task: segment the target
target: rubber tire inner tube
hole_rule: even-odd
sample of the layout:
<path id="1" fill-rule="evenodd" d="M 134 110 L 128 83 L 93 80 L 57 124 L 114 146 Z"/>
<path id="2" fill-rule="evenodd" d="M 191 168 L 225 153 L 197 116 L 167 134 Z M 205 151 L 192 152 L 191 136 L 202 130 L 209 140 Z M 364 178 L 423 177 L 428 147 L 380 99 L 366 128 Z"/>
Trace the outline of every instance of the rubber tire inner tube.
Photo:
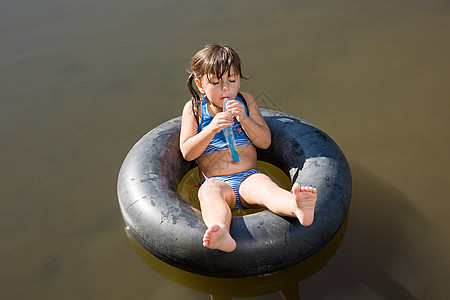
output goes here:
<path id="1" fill-rule="evenodd" d="M 208 276 L 226 278 L 238 278 L 260 276 L 280 271 L 296 265 L 310 257 L 323 248 L 336 234 L 344 222 L 349 209 L 352 185 L 350 168 L 344 155 L 335 142 L 325 133 L 314 125 L 289 114 L 266 109 L 260 110 L 272 133 L 272 144 L 267 150 L 258 150 L 258 159 L 273 164 L 285 172 L 293 183 L 316 187 L 318 191 L 314 222 L 310 227 L 303 227 L 297 219 L 279 216 L 267 210 L 243 216 L 233 217 L 230 232 L 237 244 L 236 250 L 230 253 L 204 248 L 201 241 L 207 227 L 202 220 L 200 211 L 184 201 L 177 192 L 177 186 L 181 179 L 197 163 L 184 161 L 179 148 L 179 140 L 181 117 L 174 118 L 153 129 L 140 139 L 128 153 L 119 172 L 117 187 L 120 208 L 127 230 L 136 241 L 151 254 L 166 263 L 189 272 Z"/>

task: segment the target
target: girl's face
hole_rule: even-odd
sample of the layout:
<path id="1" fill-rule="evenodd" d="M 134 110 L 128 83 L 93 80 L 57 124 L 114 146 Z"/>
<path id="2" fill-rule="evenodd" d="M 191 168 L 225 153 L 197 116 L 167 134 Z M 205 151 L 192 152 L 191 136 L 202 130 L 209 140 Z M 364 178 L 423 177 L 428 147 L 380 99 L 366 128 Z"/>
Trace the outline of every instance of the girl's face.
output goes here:
<path id="1" fill-rule="evenodd" d="M 240 85 L 240 76 L 234 72 L 233 66 L 230 70 L 230 76 L 227 71 L 219 80 L 215 75 L 210 74 L 208 75 L 204 75 L 200 80 L 196 79 L 195 82 L 199 90 L 202 94 L 206 94 L 207 98 L 216 106 L 221 108 L 223 105 L 223 100 L 226 98 L 235 99 L 239 91 Z"/>

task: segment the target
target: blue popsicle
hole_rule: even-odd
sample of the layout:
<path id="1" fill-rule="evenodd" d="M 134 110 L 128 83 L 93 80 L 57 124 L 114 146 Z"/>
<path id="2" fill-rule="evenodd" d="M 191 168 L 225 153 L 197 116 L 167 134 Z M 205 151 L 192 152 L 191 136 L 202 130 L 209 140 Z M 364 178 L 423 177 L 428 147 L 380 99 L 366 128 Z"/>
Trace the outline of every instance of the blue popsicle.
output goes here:
<path id="1" fill-rule="evenodd" d="M 229 149 L 230 149 L 231 155 L 234 162 L 238 162 L 240 161 L 239 156 L 236 145 L 233 133 L 230 126 L 222 129 L 227 141 Z M 223 111 L 226 112 L 227 110 L 226 105 L 227 107 L 227 103 L 230 99 L 225 97 L 223 104 Z"/>

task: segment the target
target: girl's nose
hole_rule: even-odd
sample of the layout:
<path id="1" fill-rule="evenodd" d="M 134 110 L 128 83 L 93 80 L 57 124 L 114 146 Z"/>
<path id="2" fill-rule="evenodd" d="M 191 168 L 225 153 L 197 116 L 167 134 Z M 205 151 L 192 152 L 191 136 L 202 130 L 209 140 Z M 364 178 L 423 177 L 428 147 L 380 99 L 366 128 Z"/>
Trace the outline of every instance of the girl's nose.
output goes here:
<path id="1" fill-rule="evenodd" d="M 222 88 L 225 92 L 226 91 L 229 89 L 228 83 L 224 82 L 222 86 Z"/>

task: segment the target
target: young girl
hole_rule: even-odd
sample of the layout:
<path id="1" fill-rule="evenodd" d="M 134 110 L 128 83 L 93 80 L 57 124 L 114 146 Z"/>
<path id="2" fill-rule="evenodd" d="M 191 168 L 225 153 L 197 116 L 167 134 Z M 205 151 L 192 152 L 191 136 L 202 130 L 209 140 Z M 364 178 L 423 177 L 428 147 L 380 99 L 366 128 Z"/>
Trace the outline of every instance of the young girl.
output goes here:
<path id="1" fill-rule="evenodd" d="M 249 93 L 239 92 L 242 75 L 239 56 L 233 49 L 224 45 L 207 45 L 191 59 L 191 73 L 188 79 L 188 87 L 192 97 L 183 108 L 180 141 L 180 148 L 183 156 L 187 161 L 197 160 L 200 177 L 203 181 L 198 193 L 203 219 L 208 228 L 204 234 L 203 245 L 208 248 L 229 252 L 236 248 L 236 243 L 229 232 L 232 217 L 231 209 L 265 207 L 277 214 L 284 216 L 295 217 L 305 226 L 312 225 L 317 192 L 315 188 L 294 184 L 291 192 L 281 188 L 268 177 L 257 169 L 257 153 L 255 147 L 266 149 L 271 143 L 271 132 L 262 116 L 255 100 Z M 233 162 L 222 129 L 232 126 L 240 159 L 238 163 Z M 225 98 L 232 99 L 227 107 L 227 111 L 223 113 L 223 102 Z M 194 89 L 194 82 L 202 96 Z"/>

